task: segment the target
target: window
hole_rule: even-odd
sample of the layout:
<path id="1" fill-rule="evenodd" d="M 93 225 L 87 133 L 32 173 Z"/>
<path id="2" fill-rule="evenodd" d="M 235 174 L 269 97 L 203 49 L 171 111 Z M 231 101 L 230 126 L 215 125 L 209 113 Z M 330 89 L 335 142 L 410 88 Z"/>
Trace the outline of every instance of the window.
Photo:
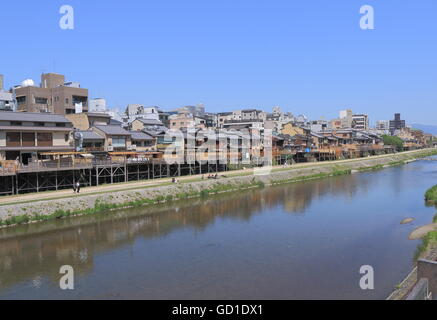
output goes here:
<path id="1" fill-rule="evenodd" d="M 35 126 L 44 127 L 45 125 L 45 123 L 43 122 L 37 122 L 36 121 Z"/>
<path id="2" fill-rule="evenodd" d="M 69 99 L 67 98 L 66 97 L 65 102 L 68 106 L 69 102 Z"/>
<path id="3" fill-rule="evenodd" d="M 112 139 L 112 146 L 117 147 L 125 147 L 126 145 L 126 137 L 124 136 L 113 136 Z"/>
<path id="4" fill-rule="evenodd" d="M 68 142 L 69 140 L 69 134 L 65 134 L 65 142 Z"/>
<path id="5" fill-rule="evenodd" d="M 17 100 L 17 104 L 20 104 L 18 105 L 26 103 L 26 96 L 20 96 L 22 97 L 17 97 L 16 100 Z"/>
<path id="6" fill-rule="evenodd" d="M 48 99 L 43 97 L 35 97 L 35 104 L 42 104 L 47 105 L 48 103 Z"/>
<path id="7" fill-rule="evenodd" d="M 85 107 L 87 106 L 88 98 L 89 97 L 83 96 L 72 96 L 72 103 L 73 105 L 82 103 L 82 106 Z"/>
<path id="8" fill-rule="evenodd" d="M 22 122 L 16 121 L 11 121 L 11 126 L 22 126 Z"/>
<path id="9" fill-rule="evenodd" d="M 20 132 L 7 132 L 6 135 L 6 146 L 9 147 L 17 147 L 21 146 L 21 137 Z"/>
<path id="10" fill-rule="evenodd" d="M 52 133 L 37 133 L 37 136 L 38 146 L 44 146 L 42 147 L 49 146 L 53 146 L 53 142 Z"/>
<path id="11" fill-rule="evenodd" d="M 22 146 L 25 147 L 30 147 L 35 146 L 35 133 L 33 132 L 23 132 L 22 135 Z"/>
<path id="12" fill-rule="evenodd" d="M 64 123 L 56 123 L 56 127 L 66 127 L 66 124 Z"/>

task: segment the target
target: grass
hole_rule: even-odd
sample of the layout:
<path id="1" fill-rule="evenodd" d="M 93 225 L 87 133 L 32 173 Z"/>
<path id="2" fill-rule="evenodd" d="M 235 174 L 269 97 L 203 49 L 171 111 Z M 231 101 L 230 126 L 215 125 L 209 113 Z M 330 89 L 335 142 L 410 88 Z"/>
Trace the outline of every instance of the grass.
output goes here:
<path id="1" fill-rule="evenodd" d="M 358 169 L 358 171 L 362 172 L 371 171 L 375 171 L 383 169 L 385 167 L 382 165 L 373 165 L 375 166 L 363 167 Z"/>
<path id="2" fill-rule="evenodd" d="M 415 260 L 417 260 L 421 258 L 427 251 L 437 246 L 437 231 L 432 231 L 427 234 L 422 241 L 422 243 L 417 247 L 415 255 Z"/>
<path id="3" fill-rule="evenodd" d="M 320 173 L 306 176 L 302 176 L 289 179 L 279 180 L 273 182 L 272 185 L 277 185 L 297 182 L 310 180 L 321 179 L 328 177 L 338 176 L 342 175 L 351 174 L 352 170 L 348 169 L 333 169 L 332 172 L 324 173 Z"/>
<path id="4" fill-rule="evenodd" d="M 437 184 L 426 191 L 425 196 L 425 200 L 428 202 L 436 203 L 437 199 Z"/>
<path id="5" fill-rule="evenodd" d="M 210 195 L 241 190 L 252 188 L 262 188 L 265 186 L 263 182 L 257 181 L 254 178 L 251 183 L 245 183 L 236 185 L 232 184 L 219 183 L 210 188 L 197 191 L 190 189 L 184 192 L 173 195 L 159 195 L 152 199 L 145 198 L 118 204 L 112 203 L 104 203 L 98 200 L 95 203 L 94 207 L 83 210 L 71 211 L 58 210 L 51 214 L 46 215 L 34 214 L 26 214 L 11 216 L 0 220 L 0 227 L 20 225 L 32 222 L 38 222 L 64 218 L 75 216 L 89 215 L 117 209 L 141 207 L 147 205 L 155 205 L 178 200 L 181 200 L 198 197 L 206 197 Z"/>

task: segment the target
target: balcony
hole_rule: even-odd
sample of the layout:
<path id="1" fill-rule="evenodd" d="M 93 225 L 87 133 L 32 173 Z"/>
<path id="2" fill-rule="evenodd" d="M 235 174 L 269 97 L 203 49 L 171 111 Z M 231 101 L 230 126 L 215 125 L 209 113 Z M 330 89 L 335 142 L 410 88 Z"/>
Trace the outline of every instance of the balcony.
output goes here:
<path id="1" fill-rule="evenodd" d="M 83 148 L 85 152 L 91 153 L 94 152 L 105 152 L 105 148 L 103 147 L 87 147 Z"/>
<path id="2" fill-rule="evenodd" d="M 27 165 L 21 165 L 17 166 L 17 172 L 20 173 L 41 172 L 44 171 L 52 171 L 73 170 L 88 169 L 92 168 L 93 163 L 91 159 L 67 158 L 66 159 L 52 160 L 40 160 L 33 162 L 31 162 Z"/>
<path id="3" fill-rule="evenodd" d="M 17 162 L 15 161 L 0 161 L 0 176 L 11 176 L 16 174 L 17 168 Z"/>

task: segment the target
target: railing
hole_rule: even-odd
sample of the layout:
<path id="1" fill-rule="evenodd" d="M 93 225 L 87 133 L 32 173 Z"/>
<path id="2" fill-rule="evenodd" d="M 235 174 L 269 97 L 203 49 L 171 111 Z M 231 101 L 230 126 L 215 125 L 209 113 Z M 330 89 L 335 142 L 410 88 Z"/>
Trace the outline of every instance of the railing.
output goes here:
<path id="1" fill-rule="evenodd" d="M 36 162 L 31 162 L 27 165 L 19 165 L 17 169 L 18 172 L 29 172 L 49 170 L 64 170 L 83 169 L 92 168 L 92 159 L 77 159 L 71 160 L 71 159 L 67 161 L 59 161 L 55 160 L 45 161 L 41 160 Z"/>
<path id="2" fill-rule="evenodd" d="M 421 278 L 414 287 L 406 299 L 407 300 L 431 300 L 432 298 L 432 294 L 429 290 L 429 283 L 428 279 L 424 278 Z"/>
<path id="3" fill-rule="evenodd" d="M 0 161 L 0 176 L 13 175 L 16 173 L 17 169 L 17 165 L 16 161 Z"/>
<path id="4" fill-rule="evenodd" d="M 128 158 L 126 159 L 122 157 L 113 157 L 110 159 L 102 160 L 98 160 L 96 159 L 92 161 L 92 165 L 95 166 L 110 166 L 117 165 L 136 164 L 143 164 L 152 163 L 153 159 L 152 157 L 136 158 Z"/>
<path id="5" fill-rule="evenodd" d="M 104 152 L 105 150 L 105 148 L 103 147 L 86 147 L 84 148 L 85 152 Z"/>

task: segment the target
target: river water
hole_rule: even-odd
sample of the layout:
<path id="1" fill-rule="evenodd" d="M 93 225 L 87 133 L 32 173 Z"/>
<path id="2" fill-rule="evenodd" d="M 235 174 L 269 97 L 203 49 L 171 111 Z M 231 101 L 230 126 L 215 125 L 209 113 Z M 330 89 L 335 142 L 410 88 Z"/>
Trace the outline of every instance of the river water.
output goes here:
<path id="1" fill-rule="evenodd" d="M 142 208 L 48 222 L 0 230 L 0 299 L 384 299 L 401 280 L 411 271 L 416 249 L 420 242 L 408 240 L 408 234 L 417 227 L 431 222 L 436 209 L 424 206 L 424 192 L 437 181 L 437 162 L 419 161 L 407 165 L 371 172 L 221 195 L 197 200 L 176 202 L 159 208 Z M 59 286 L 61 265 L 70 265 L 75 269 L 74 290 L 62 291 Z M 359 285 L 361 268 L 364 264 L 374 267 L 375 290 L 362 290 Z M 400 221 L 408 216 L 416 219 L 411 225 L 401 225 Z"/>

